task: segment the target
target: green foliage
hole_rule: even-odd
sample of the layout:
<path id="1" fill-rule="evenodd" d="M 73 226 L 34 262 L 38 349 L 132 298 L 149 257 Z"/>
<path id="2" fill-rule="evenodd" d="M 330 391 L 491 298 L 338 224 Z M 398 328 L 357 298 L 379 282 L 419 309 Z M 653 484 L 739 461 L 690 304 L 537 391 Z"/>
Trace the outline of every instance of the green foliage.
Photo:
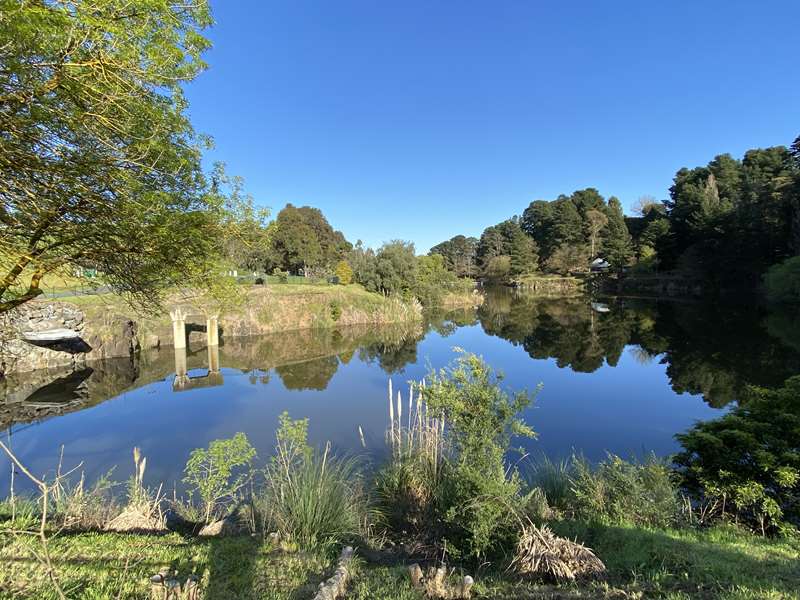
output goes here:
<path id="1" fill-rule="evenodd" d="M 545 262 L 545 268 L 550 272 L 567 275 L 577 271 L 585 270 L 588 262 L 588 250 L 583 246 L 571 244 L 562 244 L 554 249 Z"/>
<path id="2" fill-rule="evenodd" d="M 240 432 L 232 438 L 215 440 L 210 443 L 207 449 L 199 448 L 192 451 L 186 464 L 184 481 L 192 492 L 198 494 L 203 504 L 205 519 L 207 523 L 212 520 L 220 506 L 233 499 L 250 477 L 249 469 L 257 454 L 245 434 Z"/>
<path id="3" fill-rule="evenodd" d="M 560 517 L 600 522 L 613 525 L 628 524 L 650 527 L 667 527 L 676 523 L 679 515 L 679 507 L 677 487 L 673 480 L 673 473 L 668 463 L 651 455 L 643 462 L 630 462 L 610 453 L 607 458 L 594 466 L 581 456 L 574 456 L 569 460 L 554 462 L 546 457 L 536 463 L 531 471 L 526 472 L 526 478 L 531 490 L 529 508 L 535 516 L 547 517 L 549 513 L 538 506 L 538 491 L 546 498 L 548 509 Z"/>
<path id="4" fill-rule="evenodd" d="M 375 258 L 376 264 L 375 268 L 379 281 L 379 289 L 386 293 L 391 294 L 410 295 L 417 272 L 417 262 L 413 243 L 400 240 L 394 240 L 383 245 L 378 251 Z"/>
<path id="5" fill-rule="evenodd" d="M 306 206 L 296 207 L 288 203 L 277 215 L 271 237 L 269 265 L 295 273 L 303 272 L 306 276 L 317 270 L 328 270 L 345 257 L 352 247 L 341 232 L 334 230 L 319 209 Z"/>
<path id="6" fill-rule="evenodd" d="M 461 235 L 457 235 L 450 239 L 432 247 L 429 253 L 430 255 L 438 254 L 444 257 L 446 267 L 459 277 L 472 277 L 477 274 L 476 266 L 478 239 Z"/>
<path id="7" fill-rule="evenodd" d="M 341 260 L 336 266 L 335 270 L 335 274 L 338 280 L 338 283 L 342 285 L 348 285 L 352 282 L 353 278 L 353 271 L 349 264 L 346 260 Z"/>
<path id="8" fill-rule="evenodd" d="M 679 170 L 670 189 L 670 199 L 665 202 L 671 235 L 660 238 L 657 248 L 661 269 L 685 268 L 690 267 L 711 281 L 753 286 L 757 285 L 762 273 L 771 265 L 798 252 L 798 211 L 800 166 L 789 149 L 780 146 L 770 148 L 749 150 L 740 161 L 726 154 L 716 157 L 705 166 Z"/>
<path id="9" fill-rule="evenodd" d="M 683 486 L 698 499 L 709 501 L 722 516 L 730 512 L 738 519 L 756 526 L 763 533 L 781 528 L 783 524 L 800 525 L 800 376 L 788 379 L 783 387 L 775 390 L 752 388 L 748 397 L 731 412 L 717 419 L 699 423 L 687 432 L 676 436 L 684 449 L 674 460 L 680 468 Z"/>
<path id="10" fill-rule="evenodd" d="M 484 274 L 490 281 L 501 282 L 509 281 L 511 277 L 511 260 L 509 256 L 506 255 L 492 256 L 484 265 Z"/>
<path id="11" fill-rule="evenodd" d="M 354 459 L 343 459 L 332 456 L 328 447 L 322 452 L 315 452 L 307 443 L 308 419 L 292 420 L 286 411 L 281 414 L 274 455 L 266 471 L 266 488 L 259 500 L 270 530 L 276 530 L 306 550 L 328 552 L 336 545 L 356 535 L 366 510 L 358 464 Z"/>
<path id="12" fill-rule="evenodd" d="M 535 464 L 531 470 L 525 472 L 525 477 L 531 489 L 541 491 L 549 508 L 564 511 L 568 508 L 572 497 L 572 483 L 573 463 L 569 460 L 554 461 L 544 454 Z"/>
<path id="13" fill-rule="evenodd" d="M 456 274 L 447 269 L 444 258 L 437 254 L 417 257 L 416 279 L 413 286 L 413 293 L 424 306 L 435 306 L 441 303 L 442 298 L 446 291 L 459 288 L 459 281 Z"/>
<path id="14" fill-rule="evenodd" d="M 336 322 L 340 319 L 342 312 L 342 303 L 338 300 L 332 300 L 329 304 L 330 314 L 332 321 Z"/>
<path id="15" fill-rule="evenodd" d="M 632 523 L 640 526 L 665 527 L 675 524 L 678 513 L 678 495 L 672 479 L 672 471 L 667 463 L 651 455 L 642 463 L 629 462 L 611 454 L 594 468 L 582 457 L 573 457 L 570 476 L 570 512 L 582 520 L 597 520 L 609 524 Z"/>
<path id="16" fill-rule="evenodd" d="M 60 3 L 3 1 L 0 5 L 0 94 L 0 186 L 4 191 L 0 205 L 0 313 L 42 294 L 41 279 L 51 273 L 72 273 L 87 266 L 100 272 L 104 283 L 138 306 L 156 308 L 165 288 L 176 285 L 205 285 L 213 275 L 221 250 L 228 200 L 202 172 L 201 153 L 209 142 L 194 132 L 187 115 L 183 86 L 206 68 L 201 56 L 210 44 L 200 33 L 212 23 L 207 1 L 178 6 L 164 0 L 149 1 L 133 10 L 127 1 Z"/>
<path id="17" fill-rule="evenodd" d="M 764 282 L 768 299 L 775 302 L 795 303 L 800 302 L 800 256 L 795 256 L 773 266 L 768 270 L 764 278 Z"/>
<path id="18" fill-rule="evenodd" d="M 428 415 L 446 424 L 441 455 L 428 449 L 396 459 L 379 478 L 379 488 L 384 507 L 388 506 L 395 520 L 418 525 L 423 535 L 434 536 L 436 541 L 446 540 L 448 553 L 470 559 L 484 559 L 501 554 L 513 545 L 523 505 L 520 478 L 515 468 L 507 468 L 504 459 L 513 436 L 532 436 L 534 431 L 518 416 L 532 401 L 526 392 L 509 396 L 501 386 L 502 377 L 494 372 L 477 355 L 463 354 L 450 367 L 429 373 L 422 395 L 426 402 Z"/>
<path id="19" fill-rule="evenodd" d="M 538 267 L 538 248 L 536 242 L 523 231 L 518 218 L 514 217 L 497 225 L 489 227 L 484 231 L 478 244 L 476 252 L 478 260 L 484 275 L 489 278 L 497 281 L 506 282 L 513 278 L 536 271 Z"/>

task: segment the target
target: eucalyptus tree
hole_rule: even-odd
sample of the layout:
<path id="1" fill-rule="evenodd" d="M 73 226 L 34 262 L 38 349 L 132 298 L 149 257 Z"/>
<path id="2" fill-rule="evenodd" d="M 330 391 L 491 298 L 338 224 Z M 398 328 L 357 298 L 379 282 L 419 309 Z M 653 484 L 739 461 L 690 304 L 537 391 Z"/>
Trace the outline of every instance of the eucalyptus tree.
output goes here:
<path id="1" fill-rule="evenodd" d="M 207 283 L 214 277 L 213 260 L 219 256 L 228 200 L 215 178 L 204 175 L 200 157 L 210 140 L 195 132 L 186 113 L 187 103 L 182 88 L 206 67 L 201 55 L 210 45 L 201 32 L 213 23 L 206 0 L 131 2 L 127 0 L 0 0 L 0 313 L 41 295 L 42 279 L 48 274 L 90 267 L 100 272 L 105 283 L 137 305 L 156 307 L 166 287 L 184 282 Z"/>

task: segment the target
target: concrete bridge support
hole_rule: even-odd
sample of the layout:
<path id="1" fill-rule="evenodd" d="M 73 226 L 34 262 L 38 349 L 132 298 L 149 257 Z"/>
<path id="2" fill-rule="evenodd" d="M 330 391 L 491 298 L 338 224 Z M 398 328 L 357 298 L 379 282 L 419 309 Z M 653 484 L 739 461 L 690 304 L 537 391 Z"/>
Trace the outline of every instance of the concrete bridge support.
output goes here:
<path id="1" fill-rule="evenodd" d="M 219 342 L 218 314 L 213 314 L 211 315 L 207 315 L 206 323 L 207 339 L 207 344 L 209 347 L 218 346 Z"/>
<path id="2" fill-rule="evenodd" d="M 179 306 L 173 310 L 169 312 L 172 319 L 173 331 L 173 344 L 175 349 L 181 348 L 186 349 L 186 313 Z"/>
<path id="3" fill-rule="evenodd" d="M 187 367 L 187 351 L 185 345 L 182 347 L 174 347 L 175 369 L 175 377 L 173 381 L 173 389 L 184 389 L 189 382 L 189 379 Z"/>

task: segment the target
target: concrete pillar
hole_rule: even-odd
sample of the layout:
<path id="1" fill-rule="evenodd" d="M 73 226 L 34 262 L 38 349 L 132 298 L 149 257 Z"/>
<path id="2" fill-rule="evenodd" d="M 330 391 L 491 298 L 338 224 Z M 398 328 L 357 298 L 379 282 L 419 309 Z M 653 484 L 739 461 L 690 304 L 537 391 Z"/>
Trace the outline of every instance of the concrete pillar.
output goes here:
<path id="1" fill-rule="evenodd" d="M 185 388 L 189 381 L 187 366 L 187 351 L 185 345 L 181 346 L 175 346 L 174 350 L 175 370 L 175 377 L 173 383 L 173 389 L 181 390 Z"/>
<path id="2" fill-rule="evenodd" d="M 172 319 L 173 331 L 173 344 L 175 348 L 186 348 L 186 330 L 185 328 L 186 314 L 179 306 L 169 313 Z"/>
<path id="3" fill-rule="evenodd" d="M 208 345 L 208 373 L 215 374 L 220 372 L 219 355 L 219 345 Z"/>
<path id="4" fill-rule="evenodd" d="M 218 331 L 218 315 L 208 315 L 206 320 L 207 338 L 207 344 L 209 347 L 214 346 L 218 346 L 219 342 Z"/>

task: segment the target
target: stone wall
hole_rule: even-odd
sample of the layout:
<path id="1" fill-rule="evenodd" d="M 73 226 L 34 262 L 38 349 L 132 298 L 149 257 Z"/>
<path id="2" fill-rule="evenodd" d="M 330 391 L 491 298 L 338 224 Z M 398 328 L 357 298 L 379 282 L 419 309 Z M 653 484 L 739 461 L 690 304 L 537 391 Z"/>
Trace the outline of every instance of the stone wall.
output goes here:
<path id="1" fill-rule="evenodd" d="M 140 347 L 136 322 L 119 315 L 109 315 L 103 326 L 87 322 L 84 314 L 77 306 L 60 302 L 31 302 L 4 316 L 0 326 L 0 374 L 41 370 L 73 370 L 85 367 L 87 362 L 101 359 L 132 356 Z M 77 332 L 80 337 L 60 342 L 28 342 L 22 335 L 29 332 L 40 332 L 52 329 L 69 329 Z"/>

